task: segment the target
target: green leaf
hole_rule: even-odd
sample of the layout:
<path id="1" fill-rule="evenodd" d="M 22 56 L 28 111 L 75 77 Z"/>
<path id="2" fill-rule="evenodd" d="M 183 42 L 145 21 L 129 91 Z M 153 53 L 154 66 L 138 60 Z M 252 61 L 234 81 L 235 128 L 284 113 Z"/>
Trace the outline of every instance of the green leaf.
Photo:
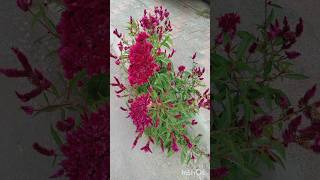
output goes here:
<path id="1" fill-rule="evenodd" d="M 270 3 L 267 5 L 277 8 L 282 9 L 282 6 L 279 5 L 274 3 Z"/>
<path id="2" fill-rule="evenodd" d="M 244 55 L 251 42 L 254 41 L 255 37 L 251 33 L 244 31 L 240 31 L 237 33 L 238 35 L 241 39 L 242 40 L 238 46 L 236 55 L 237 57 L 237 59 L 241 59 Z"/>
<path id="3" fill-rule="evenodd" d="M 289 79 L 302 80 L 310 78 L 309 77 L 302 74 L 294 73 L 288 73 L 284 75 L 284 77 Z"/>
<path id="4" fill-rule="evenodd" d="M 50 129 L 51 135 L 53 138 L 55 142 L 58 146 L 62 145 L 62 141 L 58 133 L 52 125 L 51 124 Z"/>
<path id="5" fill-rule="evenodd" d="M 272 9 L 269 15 L 268 15 L 266 23 L 268 27 L 273 21 L 274 21 L 275 17 L 274 9 Z"/>

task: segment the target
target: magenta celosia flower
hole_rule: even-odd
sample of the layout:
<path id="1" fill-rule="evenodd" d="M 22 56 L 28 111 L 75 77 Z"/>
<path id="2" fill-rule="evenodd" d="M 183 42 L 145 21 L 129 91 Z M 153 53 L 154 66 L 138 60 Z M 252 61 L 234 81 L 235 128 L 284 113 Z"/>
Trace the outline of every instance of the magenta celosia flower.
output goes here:
<path id="1" fill-rule="evenodd" d="M 122 34 L 121 32 L 120 34 L 116 28 L 113 32 L 113 34 L 114 34 L 119 38 L 121 38 Z"/>
<path id="2" fill-rule="evenodd" d="M 183 137 L 186 142 L 189 149 L 193 147 L 193 145 L 190 140 L 186 135 L 183 135 Z"/>
<path id="3" fill-rule="evenodd" d="M 73 78 L 75 74 L 83 70 L 85 70 L 90 76 L 95 74 L 104 73 L 109 71 L 109 22 L 109 14 L 105 13 L 108 9 L 109 5 L 107 1 L 103 0 L 96 0 L 86 1 L 88 0 L 76 1 L 64 0 L 65 6 L 65 11 L 62 13 L 60 21 L 57 27 L 57 31 L 61 40 L 59 51 L 60 61 L 64 70 L 65 77 L 69 79 Z"/>
<path id="4" fill-rule="evenodd" d="M 295 32 L 297 37 L 301 36 L 302 33 L 304 28 L 303 27 L 303 19 L 301 18 L 299 18 L 299 22 L 296 26 L 296 32 Z"/>
<path id="5" fill-rule="evenodd" d="M 172 49 L 172 51 L 168 56 L 168 58 L 174 57 L 173 56 L 176 51 L 175 49 Z"/>
<path id="6" fill-rule="evenodd" d="M 152 153 L 152 152 L 149 146 L 150 142 L 149 140 L 146 145 L 140 149 L 143 150 L 146 154 L 148 152 Z"/>
<path id="7" fill-rule="evenodd" d="M 223 43 L 223 33 L 220 33 L 216 35 L 215 40 L 215 45 L 219 45 Z"/>
<path id="8" fill-rule="evenodd" d="M 164 152 L 164 143 L 162 139 L 160 137 L 160 144 L 162 152 Z"/>
<path id="9" fill-rule="evenodd" d="M 193 125 L 199 124 L 198 123 L 194 118 L 191 123 Z"/>
<path id="10" fill-rule="evenodd" d="M 271 117 L 273 116 L 264 115 L 266 116 L 263 116 L 257 119 L 252 122 L 251 121 L 250 129 L 253 135 L 257 137 L 260 137 L 262 135 L 263 129 L 265 126 L 271 123 L 273 118 Z"/>
<path id="11" fill-rule="evenodd" d="M 134 124 L 136 127 L 136 132 L 140 132 L 138 133 L 144 132 L 144 129 L 152 124 L 152 120 L 149 116 L 148 113 L 148 109 L 151 104 L 150 94 L 145 94 L 138 97 L 134 100 L 133 101 L 130 106 L 130 110 L 129 114 L 132 119 Z"/>
<path id="12" fill-rule="evenodd" d="M 56 156 L 56 154 L 54 150 L 52 149 L 48 149 L 42 146 L 37 143 L 34 143 L 33 145 L 33 149 L 39 153 L 46 156 Z"/>
<path id="13" fill-rule="evenodd" d="M 280 29 L 280 25 L 277 19 L 276 18 L 275 24 L 270 24 L 269 31 L 267 32 L 268 34 L 269 39 L 272 40 L 279 36 L 282 32 L 281 27 Z"/>
<path id="14" fill-rule="evenodd" d="M 257 43 L 255 41 L 249 48 L 249 53 L 252 53 L 250 54 L 254 53 L 257 47 Z"/>
<path id="15" fill-rule="evenodd" d="M 2 74 L 10 78 L 14 78 L 23 77 L 27 78 L 34 86 L 36 86 L 34 89 L 27 93 L 23 94 L 16 92 L 16 94 L 21 101 L 26 102 L 33 98 L 37 97 L 39 95 L 44 91 L 50 88 L 51 86 L 51 82 L 43 76 L 41 72 L 40 71 L 36 69 L 32 70 L 32 68 L 28 61 L 27 57 L 18 49 L 16 48 L 12 48 L 13 53 L 14 52 L 20 63 L 23 67 L 23 70 L 13 69 L 4 69 L 0 68 L 0 74 Z"/>
<path id="16" fill-rule="evenodd" d="M 64 156 L 64 158 L 60 164 L 64 172 L 59 174 L 62 176 L 63 174 L 71 180 L 77 180 L 81 179 L 92 180 L 103 180 L 108 179 L 109 165 L 109 107 L 102 107 L 96 112 L 94 112 L 88 115 L 84 114 L 82 117 L 81 126 L 75 130 L 66 133 L 66 143 L 61 146 L 61 150 Z"/>
<path id="17" fill-rule="evenodd" d="M 184 72 L 186 67 L 182 65 L 178 67 L 179 72 Z"/>
<path id="18" fill-rule="evenodd" d="M 32 115 L 34 111 L 34 108 L 31 106 L 21 106 L 21 109 L 28 115 Z"/>
<path id="19" fill-rule="evenodd" d="M 225 167 L 221 167 L 219 168 L 215 168 L 211 169 L 211 170 L 210 172 L 214 179 L 215 178 L 220 178 L 224 177 L 228 175 L 228 169 Z"/>
<path id="20" fill-rule="evenodd" d="M 160 34 L 158 35 L 162 35 L 163 31 L 169 32 L 172 31 L 171 24 L 169 18 L 169 14 L 170 14 L 167 9 L 165 9 L 161 6 L 159 7 L 155 7 L 153 12 L 147 13 L 146 9 L 145 11 L 144 9 L 144 15 L 140 21 L 140 23 L 142 27 L 146 32 L 147 30 L 152 34 L 157 31 Z M 164 22 L 164 26 L 160 24 L 162 23 L 160 22 Z"/>
<path id="21" fill-rule="evenodd" d="M 32 0 L 17 0 L 16 3 L 19 8 L 24 11 L 28 11 L 32 4 Z"/>
<path id="22" fill-rule="evenodd" d="M 132 86 L 135 85 L 141 85 L 147 82 L 148 82 L 149 77 L 153 76 L 154 73 L 158 66 L 155 62 L 153 57 L 151 53 L 152 47 L 153 47 L 151 43 L 147 41 L 148 35 L 146 32 L 143 32 L 138 34 L 136 38 L 136 42 L 130 49 L 129 55 L 130 65 L 128 69 L 128 78 L 129 82 Z"/>
<path id="23" fill-rule="evenodd" d="M 307 90 L 303 97 L 299 100 L 299 105 L 303 105 L 308 103 L 311 98 L 315 95 L 316 91 L 316 83 L 311 89 Z"/>
<path id="24" fill-rule="evenodd" d="M 179 148 L 176 141 L 176 137 L 175 137 L 174 133 L 171 133 L 171 140 L 172 138 L 171 148 L 174 152 L 178 152 L 179 150 Z"/>
<path id="25" fill-rule="evenodd" d="M 59 121 L 56 124 L 56 128 L 60 131 L 65 132 L 69 131 L 73 129 L 75 125 L 75 119 L 72 117 L 68 117 L 67 119 Z"/>
<path id="26" fill-rule="evenodd" d="M 282 109 L 284 109 L 288 108 L 289 104 L 288 98 L 281 96 L 279 99 L 279 104 Z"/>
<path id="27" fill-rule="evenodd" d="M 285 53 L 288 59 L 294 59 L 301 55 L 300 53 L 295 51 L 292 51 L 288 52 L 290 51 L 285 51 Z"/>
<path id="28" fill-rule="evenodd" d="M 289 124 L 287 129 L 286 129 L 282 135 L 283 139 L 283 144 L 286 146 L 288 146 L 289 143 L 295 142 L 296 138 L 296 134 L 299 126 L 300 125 L 302 120 L 302 116 L 301 115 L 291 120 Z"/>
<path id="29" fill-rule="evenodd" d="M 192 61 L 193 60 L 196 58 L 197 54 L 196 52 L 192 55 L 191 59 L 192 57 Z"/>
<path id="30" fill-rule="evenodd" d="M 124 84 L 121 83 L 117 77 L 114 77 L 114 78 L 116 81 L 116 83 L 111 83 L 112 86 L 115 86 L 121 88 L 117 91 L 114 91 L 118 94 L 126 90 L 126 86 L 125 88 Z"/>
<path id="31" fill-rule="evenodd" d="M 219 23 L 219 27 L 223 29 L 221 30 L 226 33 L 230 33 L 228 34 L 232 36 L 230 37 L 233 37 L 235 33 L 237 28 L 237 24 L 241 23 L 240 22 L 240 16 L 238 14 L 234 13 L 228 13 L 218 18 Z"/>
<path id="32" fill-rule="evenodd" d="M 320 153 L 320 136 L 318 136 L 314 141 L 314 143 L 311 147 L 314 152 L 319 153 Z"/>
<path id="33" fill-rule="evenodd" d="M 170 61 L 167 65 L 167 71 L 171 71 L 172 69 L 172 63 Z"/>

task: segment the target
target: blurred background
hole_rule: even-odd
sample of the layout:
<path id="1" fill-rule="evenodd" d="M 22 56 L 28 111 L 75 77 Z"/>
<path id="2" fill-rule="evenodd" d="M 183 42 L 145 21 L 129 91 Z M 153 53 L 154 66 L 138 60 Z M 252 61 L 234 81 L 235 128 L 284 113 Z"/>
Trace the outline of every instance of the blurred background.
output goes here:
<path id="1" fill-rule="evenodd" d="M 295 68 L 298 72 L 302 73 L 310 77 L 309 79 L 300 81 L 290 80 L 279 81 L 274 83 L 275 87 L 280 88 L 287 92 L 291 101 L 296 102 L 300 97 L 304 95 L 305 91 L 310 88 L 316 83 L 320 83 L 320 51 L 319 47 L 320 33 L 320 13 L 319 9 L 320 5 L 320 1 L 316 0 L 306 0 L 302 1 L 296 0 L 274 0 L 273 2 L 282 6 L 284 9 L 275 11 L 281 18 L 285 15 L 288 16 L 289 23 L 297 23 L 300 17 L 302 17 L 304 21 L 304 32 L 292 49 L 299 51 L 302 55 L 298 59 L 294 60 Z M 286 179 L 295 180 L 319 180 L 320 170 L 320 155 L 304 149 L 295 145 L 291 145 L 288 149 L 286 161 L 285 160 L 286 170 L 279 166 L 276 167 L 275 171 L 263 168 L 263 176 L 257 180 L 282 180 Z M 241 24 L 239 28 L 251 31 L 255 29 L 255 24 L 263 22 L 264 16 L 264 0 L 213 0 L 211 6 L 212 15 L 211 18 L 211 22 L 212 32 L 211 37 L 212 39 L 217 31 L 217 23 L 216 18 L 224 14 L 224 13 L 233 12 L 239 13 L 241 17 Z M 319 99 L 319 90 L 318 92 L 318 97 Z"/>
<path id="2" fill-rule="evenodd" d="M 16 96 L 14 91 L 27 92 L 33 88 L 25 79 L 9 79 L 0 75 L 0 169 L 0 180 L 45 180 L 57 170 L 52 167 L 52 159 L 39 154 L 32 149 L 32 143 L 37 142 L 43 145 L 51 148 L 55 147 L 50 134 L 50 125 L 60 118 L 60 115 L 51 113 L 40 115 L 34 118 L 27 115 L 19 108 L 22 104 Z M 41 43 L 38 39 L 46 34 L 42 27 L 36 25 L 32 27 L 32 18 L 29 13 L 25 13 L 18 8 L 15 0 L 1 1 L 0 12 L 0 68 L 20 68 L 21 66 L 10 48 L 13 46 L 21 49 L 26 55 L 33 66 L 50 75 L 48 78 L 53 81 L 59 79 L 56 75 L 58 60 L 56 56 L 47 56 L 50 51 L 57 49 L 58 45 L 53 41 L 48 41 L 44 39 Z M 32 105 L 41 104 L 41 97 L 30 103 L 23 104 Z M 43 2 L 43 0 L 33 1 L 33 4 Z M 58 18 L 58 14 L 52 12 L 53 17 Z"/>

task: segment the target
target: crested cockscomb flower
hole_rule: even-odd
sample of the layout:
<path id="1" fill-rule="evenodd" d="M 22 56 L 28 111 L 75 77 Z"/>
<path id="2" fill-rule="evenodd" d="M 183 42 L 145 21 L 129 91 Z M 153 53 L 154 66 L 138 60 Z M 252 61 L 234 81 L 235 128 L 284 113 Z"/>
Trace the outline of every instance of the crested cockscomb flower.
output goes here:
<path id="1" fill-rule="evenodd" d="M 104 107 L 104 106 L 95 112 L 88 114 L 84 114 L 80 117 L 82 118 L 80 127 L 74 130 L 66 132 L 66 143 L 61 146 L 61 152 L 63 153 L 64 157 L 60 164 L 64 172 L 63 174 L 71 180 L 87 179 L 90 180 L 104 180 L 108 178 L 109 166 L 109 107 Z"/>
<path id="2" fill-rule="evenodd" d="M 148 112 L 149 107 L 151 104 L 150 94 L 145 94 L 138 97 L 134 100 L 133 101 L 130 106 L 130 110 L 129 114 L 132 119 L 134 124 L 136 127 L 136 131 L 142 133 L 140 132 L 144 132 L 144 129 L 152 124 L 152 119 L 149 117 Z"/>
<path id="3" fill-rule="evenodd" d="M 234 13 L 228 13 L 218 18 L 219 23 L 219 27 L 221 28 L 223 32 L 228 33 L 233 37 L 235 33 L 237 28 L 237 24 L 241 23 L 240 22 L 240 16 L 238 14 Z"/>
<path id="4" fill-rule="evenodd" d="M 169 14 L 170 14 L 168 10 L 163 8 L 162 6 L 158 7 L 156 5 L 153 12 L 147 13 L 147 10 L 144 10 L 144 15 L 141 19 L 140 22 L 141 26 L 144 30 L 148 31 L 153 34 L 155 32 L 160 28 L 165 31 L 168 32 L 172 31 L 171 24 L 169 18 Z"/>
<path id="5" fill-rule="evenodd" d="M 56 124 L 56 128 L 60 131 L 62 132 L 66 132 L 72 130 L 74 128 L 75 124 L 75 119 L 72 117 L 68 117 L 67 119 L 58 121 Z"/>
<path id="6" fill-rule="evenodd" d="M 267 125 L 271 123 L 273 119 L 272 116 L 265 115 L 253 121 L 250 126 L 250 129 L 253 135 L 257 137 L 260 137 L 263 131 L 263 128 Z"/>
<path id="7" fill-rule="evenodd" d="M 81 71 L 86 71 L 90 77 L 91 76 L 102 73 L 105 73 L 109 71 L 109 30 L 109 15 L 105 13 L 109 6 L 108 2 L 104 0 L 96 0 L 92 1 L 64 1 L 65 9 L 62 13 L 60 20 L 57 26 L 57 33 L 59 34 L 60 42 L 60 46 L 58 52 L 60 58 L 60 62 L 63 66 L 64 74 L 67 79 L 72 79 L 75 75 Z"/>
<path id="8" fill-rule="evenodd" d="M 146 40 L 149 36 L 146 32 L 142 32 L 137 35 L 136 39 L 136 43 L 130 48 L 129 55 L 130 65 L 128 69 L 128 79 L 130 84 L 133 85 L 141 85 L 147 82 L 148 82 L 149 77 L 153 76 L 154 73 L 158 66 L 155 62 L 153 57 L 151 53 L 151 51 L 153 47 L 151 43 Z"/>

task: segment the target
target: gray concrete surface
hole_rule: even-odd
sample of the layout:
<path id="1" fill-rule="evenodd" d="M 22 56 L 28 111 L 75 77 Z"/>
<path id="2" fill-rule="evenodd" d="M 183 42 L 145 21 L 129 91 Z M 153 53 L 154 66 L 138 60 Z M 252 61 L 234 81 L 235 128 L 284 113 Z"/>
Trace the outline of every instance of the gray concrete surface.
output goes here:
<path id="1" fill-rule="evenodd" d="M 274 1 L 284 7 L 283 11 L 278 11 L 280 15 L 287 15 L 290 22 L 297 22 L 299 17 L 303 18 L 305 22 L 305 30 L 302 37 L 292 49 L 296 49 L 302 53 L 301 57 L 294 61 L 296 70 L 311 77 L 309 79 L 301 81 L 286 80 L 282 82 L 276 82 L 275 86 L 284 89 L 288 94 L 292 102 L 296 102 L 304 93 L 309 88 L 315 83 L 319 83 L 320 77 L 320 65 L 319 61 L 320 57 L 319 41 L 320 35 L 320 18 L 319 20 L 320 12 L 320 1 L 314 0 L 306 0 L 302 1 L 296 0 L 276 0 Z M 295 180 L 320 180 L 320 155 L 315 154 L 300 147 L 294 145 L 289 147 L 286 160 L 286 170 L 278 166 L 275 171 L 265 169 L 263 175 L 264 176 L 258 180 L 282 180 L 286 179 Z M 263 0 L 214 0 L 212 23 L 213 31 L 216 31 L 217 24 L 215 18 L 227 12 L 238 12 L 241 16 L 241 24 L 240 28 L 246 29 L 254 27 L 254 23 L 260 23 L 263 19 Z"/>
<path id="2" fill-rule="evenodd" d="M 205 75 L 206 79 L 205 83 L 209 85 L 209 71 L 210 24 L 209 19 L 205 17 L 209 12 L 209 7 L 201 1 L 195 0 L 159 0 L 155 1 L 133 0 L 111 0 L 111 25 L 110 33 L 116 28 L 122 32 L 124 32 L 126 26 L 130 15 L 136 18 L 140 18 L 143 14 L 145 8 L 150 9 L 157 5 L 162 5 L 170 11 L 171 15 L 171 22 L 173 25 L 174 47 L 177 51 L 174 56 L 173 61 L 176 67 L 181 64 L 187 64 L 187 69 L 191 64 L 190 58 L 195 51 L 198 52 L 198 61 L 201 65 L 205 66 L 207 71 Z M 111 161 L 111 179 L 118 180 L 184 180 L 209 179 L 208 174 L 202 176 L 186 176 L 181 174 L 181 170 L 186 170 L 195 167 L 187 167 L 180 165 L 180 156 L 173 156 L 173 158 L 168 158 L 164 156 L 159 147 L 152 146 L 153 154 L 146 154 L 138 149 L 144 145 L 145 139 L 141 139 L 136 148 L 132 150 L 131 146 L 135 138 L 134 134 L 135 128 L 130 119 L 126 118 L 127 114 L 119 109 L 123 101 L 115 97 L 114 89 L 111 90 L 111 128 L 110 137 L 111 147 L 110 151 Z M 117 51 L 117 46 L 118 40 L 111 33 L 111 48 L 113 52 Z M 111 77 L 120 75 L 117 66 L 111 61 Z M 208 161 L 204 160 L 205 161 L 196 165 L 200 169 L 204 169 L 208 172 Z M 205 123 L 209 123 L 209 113 L 205 112 L 200 114 Z M 209 144 L 209 138 L 207 138 L 205 143 Z M 206 134 L 209 136 L 209 130 Z"/>
<path id="3" fill-rule="evenodd" d="M 54 122 L 59 116 L 55 114 L 51 114 L 41 115 L 35 118 L 32 118 L 24 114 L 20 109 L 21 102 L 17 98 L 14 93 L 15 89 L 21 92 L 26 92 L 32 88 L 29 83 L 22 79 L 18 80 L 8 79 L 0 75 L 0 166 L 0 180 L 45 180 L 56 170 L 51 166 L 52 160 L 37 153 L 32 149 L 32 143 L 38 142 L 45 146 L 54 147 L 49 131 L 50 123 Z M 0 67 L 19 67 L 20 65 L 10 49 L 11 46 L 19 47 L 24 51 L 34 65 L 42 70 L 49 72 L 55 71 L 56 68 L 48 68 L 55 65 L 58 60 L 48 59 L 43 59 L 47 52 L 47 48 L 52 48 L 56 46 L 52 44 L 33 44 L 33 41 L 45 33 L 37 26 L 31 31 L 31 18 L 29 14 L 25 14 L 16 7 L 16 1 L 12 0 L 8 1 L 1 1 L 0 14 Z M 41 102 L 37 100 L 32 104 L 37 104 Z M 52 75 L 49 79 L 54 79 Z"/>

